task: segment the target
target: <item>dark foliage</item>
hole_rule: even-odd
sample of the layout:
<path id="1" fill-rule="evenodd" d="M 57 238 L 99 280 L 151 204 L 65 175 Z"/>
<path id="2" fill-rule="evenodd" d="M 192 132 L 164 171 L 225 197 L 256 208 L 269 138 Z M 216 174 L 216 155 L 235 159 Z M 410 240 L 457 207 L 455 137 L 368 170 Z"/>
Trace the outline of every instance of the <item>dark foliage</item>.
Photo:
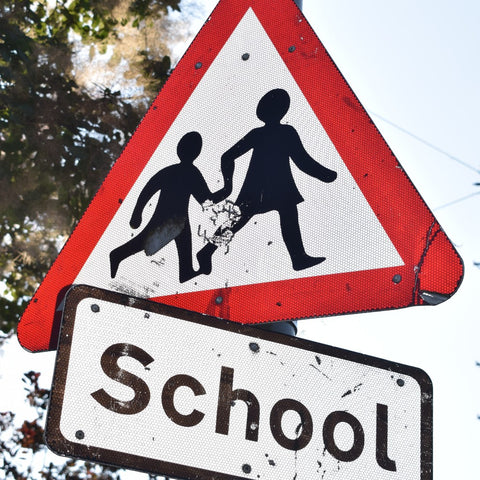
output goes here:
<path id="1" fill-rule="evenodd" d="M 77 81 L 71 32 L 80 35 L 86 45 L 102 45 L 115 42 L 120 27 L 129 26 L 141 36 L 147 20 L 160 22 L 170 10 L 180 10 L 180 0 L 75 0 L 68 2 L 57 0 L 54 8 L 49 9 L 47 0 L 3 0 L 0 5 L 0 282 L 0 330 L 7 332 L 15 328 L 20 314 L 57 254 L 64 240 L 79 219 L 140 120 L 153 95 L 168 76 L 170 69 L 170 58 L 150 49 L 136 52 L 141 60 L 131 64 L 144 88 L 145 97 L 142 102 L 131 102 L 123 92 L 103 87 L 100 95 L 95 95 Z"/>
<path id="2" fill-rule="evenodd" d="M 35 462 L 24 462 L 28 458 L 32 458 L 37 454 L 43 457 L 46 447 L 44 441 L 44 419 L 48 401 L 49 391 L 39 386 L 40 373 L 31 371 L 25 374 L 23 380 L 27 394 L 27 400 L 36 414 L 36 418 L 31 421 L 24 420 L 20 427 L 15 427 L 15 414 L 11 412 L 0 412 L 0 478 L 8 480 L 31 480 L 35 479 L 62 480 L 119 480 L 121 471 L 113 468 L 73 459 L 57 463 L 49 462 L 38 469 L 32 466 Z"/>

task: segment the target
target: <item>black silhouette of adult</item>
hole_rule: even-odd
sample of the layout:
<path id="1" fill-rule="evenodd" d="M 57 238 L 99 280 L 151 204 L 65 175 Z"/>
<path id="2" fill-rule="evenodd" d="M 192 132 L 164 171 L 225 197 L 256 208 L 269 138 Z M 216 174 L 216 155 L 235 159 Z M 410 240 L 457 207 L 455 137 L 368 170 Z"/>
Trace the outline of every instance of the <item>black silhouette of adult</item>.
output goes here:
<path id="1" fill-rule="evenodd" d="M 229 229 L 234 234 L 244 227 L 254 215 L 276 210 L 279 214 L 282 237 L 291 258 L 293 269 L 297 271 L 311 267 L 324 261 L 326 257 L 311 257 L 305 251 L 299 225 L 297 205 L 304 200 L 297 188 L 291 170 L 290 159 L 305 173 L 327 183 L 333 182 L 337 177 L 337 173 L 316 162 L 306 151 L 297 132 L 294 127 L 280 122 L 290 108 L 290 96 L 284 89 L 274 89 L 265 94 L 258 103 L 256 115 L 266 125 L 252 130 L 221 156 L 221 168 L 224 179 L 223 197 L 228 197 L 232 191 L 235 160 L 250 150 L 253 150 L 246 176 L 235 204 L 241 209 L 241 219 Z M 212 268 L 212 256 L 217 248 L 216 244 L 208 243 L 196 254 L 200 267 L 198 273 L 209 274 Z M 215 233 L 220 236 L 223 231 L 219 230 Z"/>
<path id="2" fill-rule="evenodd" d="M 193 163 L 200 153 L 202 148 L 202 136 L 196 131 L 185 134 L 177 144 L 177 152 L 180 162 L 162 169 L 149 180 L 140 194 L 130 220 L 130 226 L 135 229 L 141 225 L 143 209 L 155 193 L 160 191 L 158 202 L 151 219 L 140 233 L 126 243 L 111 251 L 110 256 L 111 277 L 115 278 L 120 263 L 128 257 L 142 251 L 148 256 L 153 255 L 174 239 L 176 245 L 179 261 L 179 279 L 181 283 L 199 274 L 192 267 L 192 243 L 188 212 L 189 200 L 192 195 L 200 204 L 209 199 L 217 202 L 221 200 L 222 190 L 214 194 L 210 191 L 201 173 Z"/>

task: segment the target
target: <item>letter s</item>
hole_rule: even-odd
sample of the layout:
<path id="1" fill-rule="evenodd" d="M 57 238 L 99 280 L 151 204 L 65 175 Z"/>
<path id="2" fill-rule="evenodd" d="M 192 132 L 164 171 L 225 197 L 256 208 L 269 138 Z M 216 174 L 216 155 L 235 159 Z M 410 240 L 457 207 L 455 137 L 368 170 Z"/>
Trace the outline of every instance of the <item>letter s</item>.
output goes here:
<path id="1" fill-rule="evenodd" d="M 140 348 L 130 344 L 122 343 L 111 345 L 102 355 L 100 363 L 105 374 L 112 379 L 128 387 L 133 389 L 135 394 L 133 399 L 128 401 L 123 401 L 116 399 L 111 396 L 103 389 L 98 390 L 91 394 L 93 398 L 105 408 L 116 413 L 130 415 L 138 413 L 146 408 L 150 399 L 150 392 L 148 386 L 142 379 L 118 366 L 118 359 L 123 356 L 129 356 L 140 362 L 145 367 L 155 360 L 146 352 Z"/>

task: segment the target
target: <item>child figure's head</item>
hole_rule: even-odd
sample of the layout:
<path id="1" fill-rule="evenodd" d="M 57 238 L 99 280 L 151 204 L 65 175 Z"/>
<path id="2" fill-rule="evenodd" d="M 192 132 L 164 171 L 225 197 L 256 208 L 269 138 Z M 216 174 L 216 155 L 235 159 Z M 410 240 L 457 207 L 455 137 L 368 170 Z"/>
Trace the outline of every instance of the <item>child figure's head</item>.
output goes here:
<path id="1" fill-rule="evenodd" d="M 177 154 L 181 162 L 192 163 L 197 158 L 201 151 L 202 147 L 202 138 L 200 134 L 196 131 L 192 131 L 184 135 L 179 142 L 177 146 Z"/>
<path id="2" fill-rule="evenodd" d="M 259 101 L 256 112 L 258 118 L 267 124 L 274 123 L 278 123 L 285 115 L 289 109 L 290 103 L 290 96 L 284 89 L 273 89 L 264 95 Z"/>

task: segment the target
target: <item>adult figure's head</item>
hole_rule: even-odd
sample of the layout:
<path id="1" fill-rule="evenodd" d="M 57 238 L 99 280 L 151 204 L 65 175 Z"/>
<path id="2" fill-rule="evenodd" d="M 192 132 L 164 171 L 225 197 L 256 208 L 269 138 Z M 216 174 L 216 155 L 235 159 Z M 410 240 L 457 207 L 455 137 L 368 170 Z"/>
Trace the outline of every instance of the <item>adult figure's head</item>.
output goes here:
<path id="1" fill-rule="evenodd" d="M 259 101 L 256 112 L 258 118 L 267 124 L 274 123 L 279 123 L 280 121 L 285 115 L 289 109 L 290 105 L 290 95 L 283 89 L 273 89 L 264 95 Z"/>
<path id="2" fill-rule="evenodd" d="M 177 154 L 181 162 L 192 163 L 197 158 L 201 151 L 202 147 L 202 138 L 200 134 L 196 131 L 192 131 L 184 135 L 179 142 L 177 146 Z"/>

